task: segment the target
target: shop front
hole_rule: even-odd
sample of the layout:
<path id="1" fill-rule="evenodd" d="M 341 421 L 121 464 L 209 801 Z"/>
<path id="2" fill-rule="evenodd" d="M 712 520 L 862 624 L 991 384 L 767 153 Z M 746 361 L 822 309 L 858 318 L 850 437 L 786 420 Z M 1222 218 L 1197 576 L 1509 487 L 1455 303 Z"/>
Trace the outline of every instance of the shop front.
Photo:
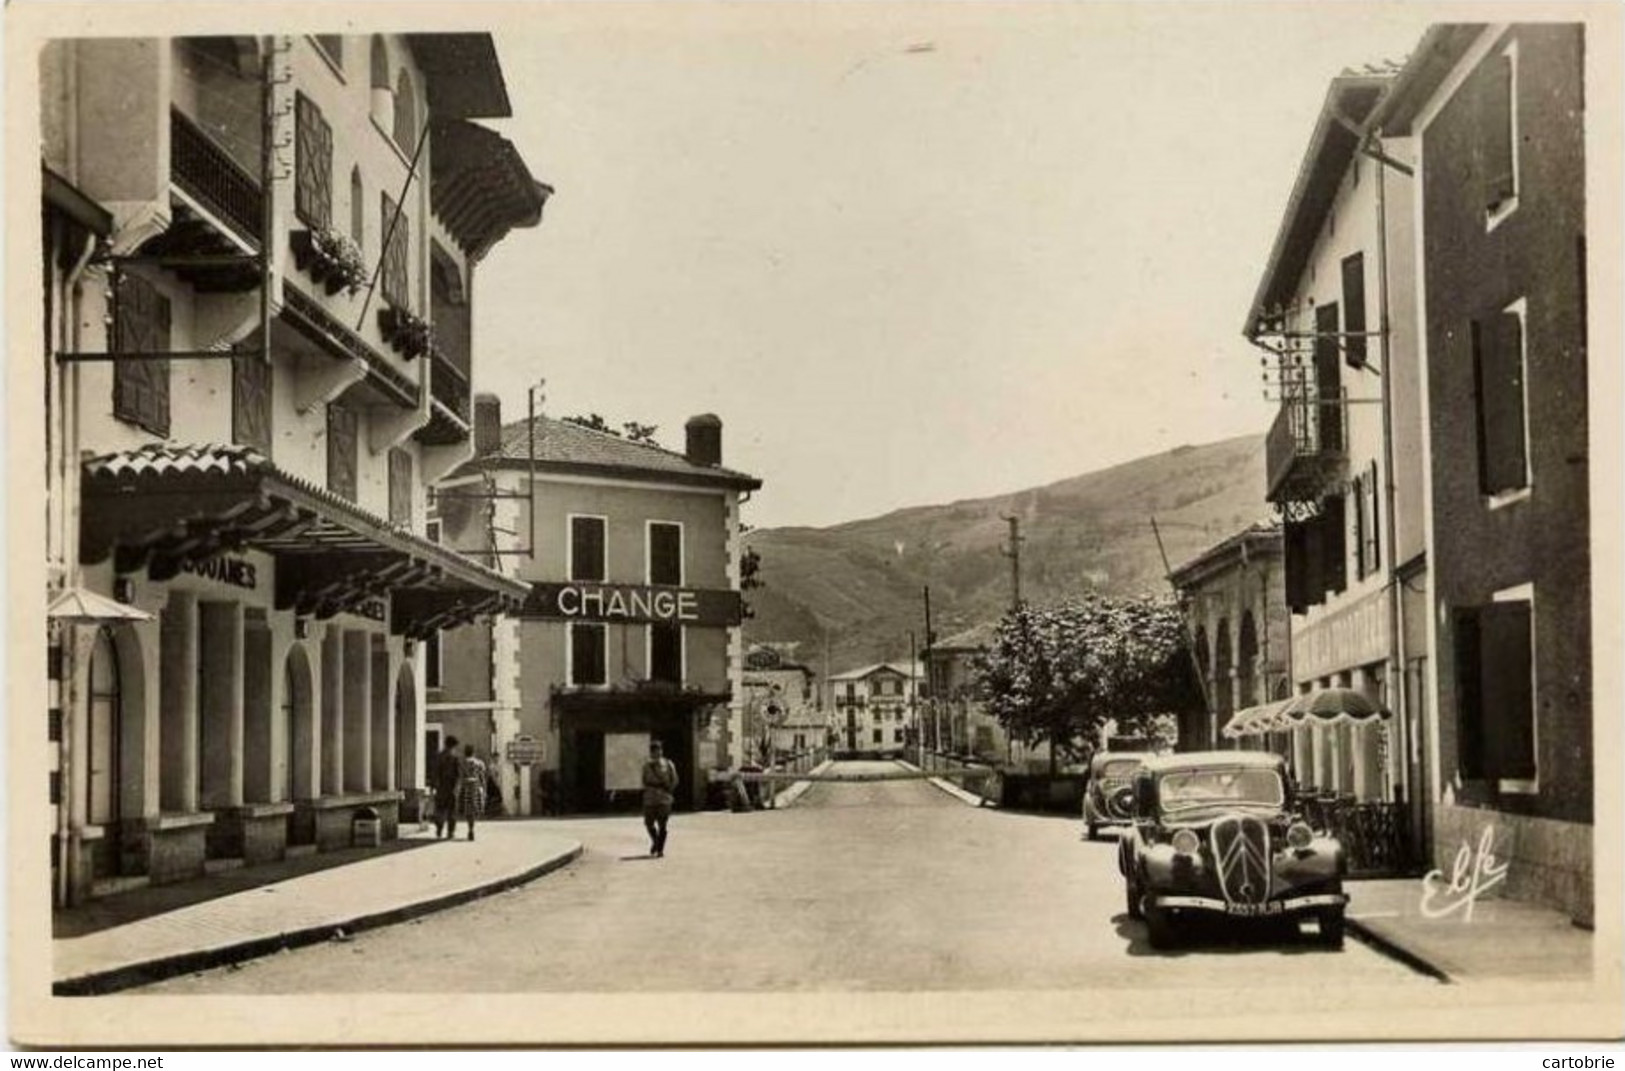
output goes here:
<path id="1" fill-rule="evenodd" d="M 417 642 L 433 631 L 520 604 L 527 587 L 371 515 L 343 498 L 283 472 L 250 447 L 157 443 L 84 462 L 80 559 L 85 585 L 146 617 L 83 629 L 88 658 L 75 659 L 76 702 L 64 731 L 68 744 L 60 843 L 70 902 L 126 884 L 175 882 L 216 870 L 352 845 L 359 820 L 376 821 L 383 840 L 394 838 L 403 810 L 412 818 L 423 793 L 423 714 Z"/>
<path id="2" fill-rule="evenodd" d="M 652 741 L 660 742 L 664 755 L 676 765 L 681 782 L 676 800 L 679 811 L 704 807 L 710 766 L 702 761 L 703 741 L 715 718 L 725 717 L 729 696 L 689 692 L 658 693 L 644 690 L 625 693 L 591 692 L 562 692 L 552 698 L 559 725 L 558 808 L 561 813 L 604 813 L 635 812 L 641 807 L 641 771 Z"/>

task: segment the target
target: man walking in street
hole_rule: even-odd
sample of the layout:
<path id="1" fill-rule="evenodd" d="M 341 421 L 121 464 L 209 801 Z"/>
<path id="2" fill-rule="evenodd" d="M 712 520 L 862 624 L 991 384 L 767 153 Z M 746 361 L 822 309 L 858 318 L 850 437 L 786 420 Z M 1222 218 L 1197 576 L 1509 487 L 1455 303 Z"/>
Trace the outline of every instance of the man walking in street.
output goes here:
<path id="1" fill-rule="evenodd" d="M 434 758 L 430 774 L 430 783 L 434 793 L 434 815 L 437 839 L 444 837 L 455 837 L 457 812 L 464 765 L 458 750 L 459 741 L 453 735 L 444 739 L 442 751 Z"/>
<path id="2" fill-rule="evenodd" d="M 678 774 L 674 763 L 664 757 L 661 742 L 652 739 L 649 748 L 649 758 L 642 768 L 643 804 L 644 823 L 651 839 L 650 856 L 663 857 L 669 819 L 675 800 L 675 793 L 679 783 Z"/>

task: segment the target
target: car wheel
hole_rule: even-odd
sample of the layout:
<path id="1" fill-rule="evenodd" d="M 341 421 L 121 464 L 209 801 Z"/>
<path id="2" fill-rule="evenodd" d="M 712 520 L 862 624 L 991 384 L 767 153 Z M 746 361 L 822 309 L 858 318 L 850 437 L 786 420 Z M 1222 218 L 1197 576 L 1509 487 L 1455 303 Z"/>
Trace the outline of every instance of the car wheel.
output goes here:
<path id="1" fill-rule="evenodd" d="M 1171 913 L 1166 909 L 1147 902 L 1143 907 L 1143 911 L 1149 943 L 1153 949 L 1163 950 L 1173 948 L 1177 944 L 1175 929 Z"/>
<path id="2" fill-rule="evenodd" d="M 1344 946 L 1345 928 L 1344 908 L 1338 907 L 1323 911 L 1319 916 L 1319 936 L 1321 944 L 1333 949 L 1340 949 Z"/>

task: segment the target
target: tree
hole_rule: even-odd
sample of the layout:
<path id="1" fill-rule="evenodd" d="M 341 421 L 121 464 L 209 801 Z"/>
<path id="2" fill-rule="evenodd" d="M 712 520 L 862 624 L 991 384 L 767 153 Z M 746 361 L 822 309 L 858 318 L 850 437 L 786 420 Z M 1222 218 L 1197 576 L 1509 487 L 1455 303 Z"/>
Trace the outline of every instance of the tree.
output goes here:
<path id="1" fill-rule="evenodd" d="M 622 426 L 629 441 L 657 445 L 654 436 L 658 430 L 658 426 L 644 424 L 634 421 L 627 421 Z"/>
<path id="2" fill-rule="evenodd" d="M 1024 605 L 1001 619 L 992 642 L 972 663 L 978 684 L 988 698 L 988 709 L 1014 738 L 1026 743 L 1049 742 L 1053 773 L 1061 750 L 1076 756 L 1087 751 L 1108 718 L 1132 732 L 1156 733 L 1158 717 L 1203 708 L 1203 699 L 1192 671 L 1180 610 L 1171 600 L 1150 598 L 1118 599 L 1095 595 L 1042 608 Z"/>

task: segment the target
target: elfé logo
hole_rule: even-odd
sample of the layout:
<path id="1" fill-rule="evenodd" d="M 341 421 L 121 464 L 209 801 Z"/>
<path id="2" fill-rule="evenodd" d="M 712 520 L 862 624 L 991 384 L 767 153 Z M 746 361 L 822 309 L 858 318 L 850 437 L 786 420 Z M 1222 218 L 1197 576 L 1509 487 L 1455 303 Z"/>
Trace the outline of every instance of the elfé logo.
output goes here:
<path id="1" fill-rule="evenodd" d="M 1498 860 L 1493 851 L 1495 828 L 1486 826 L 1482 831 L 1475 851 L 1463 842 L 1454 859 L 1448 881 L 1442 869 L 1432 870 L 1422 878 L 1421 913 L 1428 918 L 1443 918 L 1458 913 L 1464 922 L 1471 922 L 1474 905 L 1479 897 L 1505 881 L 1510 863 Z"/>

